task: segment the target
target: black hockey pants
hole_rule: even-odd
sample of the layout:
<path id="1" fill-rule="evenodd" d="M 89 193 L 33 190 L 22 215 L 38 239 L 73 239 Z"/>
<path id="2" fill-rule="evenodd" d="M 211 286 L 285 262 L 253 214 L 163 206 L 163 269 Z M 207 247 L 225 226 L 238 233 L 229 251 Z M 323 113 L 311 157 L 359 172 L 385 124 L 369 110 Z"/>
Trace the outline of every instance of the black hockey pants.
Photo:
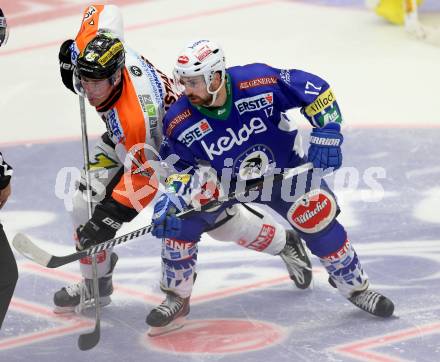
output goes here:
<path id="1" fill-rule="evenodd" d="M 18 271 L 16 262 L 3 229 L 3 227 L 0 222 L 0 330 L 12 297 L 18 278 Z"/>

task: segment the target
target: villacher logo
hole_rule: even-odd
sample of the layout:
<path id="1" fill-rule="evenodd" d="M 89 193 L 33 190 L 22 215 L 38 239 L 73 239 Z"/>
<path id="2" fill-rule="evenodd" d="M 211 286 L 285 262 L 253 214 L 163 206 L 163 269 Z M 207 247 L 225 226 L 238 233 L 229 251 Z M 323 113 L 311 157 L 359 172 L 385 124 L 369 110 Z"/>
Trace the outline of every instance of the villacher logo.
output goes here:
<path id="1" fill-rule="evenodd" d="M 288 220 L 298 229 L 306 233 L 315 233 L 320 231 L 329 225 L 331 221 L 335 218 L 337 209 L 335 200 L 328 192 L 322 189 L 318 189 L 309 192 L 301 199 L 295 202 L 288 211 Z"/>

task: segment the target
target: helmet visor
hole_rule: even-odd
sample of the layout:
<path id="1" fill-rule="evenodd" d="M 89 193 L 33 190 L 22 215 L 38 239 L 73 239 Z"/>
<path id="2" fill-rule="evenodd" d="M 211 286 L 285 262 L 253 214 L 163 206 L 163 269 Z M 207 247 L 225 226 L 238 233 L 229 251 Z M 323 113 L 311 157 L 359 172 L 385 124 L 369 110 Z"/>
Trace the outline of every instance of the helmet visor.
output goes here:
<path id="1" fill-rule="evenodd" d="M 190 92 L 190 91 L 197 92 L 203 91 L 207 89 L 207 85 L 205 79 L 206 78 L 202 75 L 189 77 L 190 76 L 181 76 L 176 72 L 175 71 L 174 78 L 175 76 L 175 81 L 178 87 L 181 92 L 187 91 Z"/>
<path id="2" fill-rule="evenodd" d="M 74 76 L 74 85 L 77 92 L 84 97 L 89 99 L 100 100 L 105 100 L 108 96 L 109 91 L 114 83 L 114 76 L 104 79 L 94 79 L 85 77 L 80 75 L 77 69 L 75 69 Z"/>

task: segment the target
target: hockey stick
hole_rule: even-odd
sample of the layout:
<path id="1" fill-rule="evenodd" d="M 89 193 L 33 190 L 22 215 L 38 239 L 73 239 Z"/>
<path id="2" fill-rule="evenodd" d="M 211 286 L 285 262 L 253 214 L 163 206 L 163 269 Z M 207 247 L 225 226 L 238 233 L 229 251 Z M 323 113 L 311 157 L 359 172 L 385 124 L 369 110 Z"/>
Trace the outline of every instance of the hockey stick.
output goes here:
<path id="1" fill-rule="evenodd" d="M 26 235 L 19 233 L 15 236 L 12 243 L 16 250 L 29 259 L 43 266 L 50 268 L 56 268 L 69 263 L 100 252 L 131 240 L 136 239 L 150 232 L 153 225 L 148 225 L 134 231 L 98 244 L 87 249 L 63 256 L 54 256 L 45 251 L 32 242 Z M 229 200 L 245 195 L 250 191 L 256 188 L 263 186 L 265 179 L 269 179 L 273 177 L 274 181 L 278 181 L 284 178 L 290 178 L 310 171 L 313 167 L 311 163 L 307 163 L 298 167 L 291 169 L 286 172 L 272 175 L 253 180 L 247 184 L 243 191 L 238 191 L 236 189 L 230 193 L 224 198 L 220 200 L 215 199 L 210 201 L 206 204 L 199 208 L 192 207 L 177 214 L 178 217 L 187 217 L 193 213 L 207 210 L 216 207 Z"/>
<path id="2" fill-rule="evenodd" d="M 81 334 L 78 339 L 78 346 L 80 350 L 88 350 L 97 345 L 100 339 L 100 302 L 97 266 L 97 262 L 96 255 L 92 255 L 93 297 L 95 306 L 95 327 L 92 332 Z M 87 208 L 88 206 L 88 218 L 91 219 L 92 215 L 92 202 L 91 198 L 92 194 L 91 189 L 90 164 L 87 129 L 86 120 L 85 102 L 84 97 L 80 95 L 79 98 L 81 123 L 83 155 L 84 159 L 84 165 L 86 180 Z"/>

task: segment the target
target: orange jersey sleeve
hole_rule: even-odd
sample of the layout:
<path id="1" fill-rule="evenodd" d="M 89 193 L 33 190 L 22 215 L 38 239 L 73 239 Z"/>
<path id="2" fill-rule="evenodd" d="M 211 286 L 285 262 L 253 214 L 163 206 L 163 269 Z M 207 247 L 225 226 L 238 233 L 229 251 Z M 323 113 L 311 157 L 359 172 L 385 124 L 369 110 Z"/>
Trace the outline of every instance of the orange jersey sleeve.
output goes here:
<path id="1" fill-rule="evenodd" d="M 122 14 L 117 6 L 113 5 L 92 4 L 84 10 L 81 25 L 75 39 L 74 53 L 72 55 L 72 60 L 75 65 L 76 63 L 76 59 L 86 46 L 97 34 L 99 30 L 105 30 L 109 31 L 123 41 L 124 39 Z"/>
<path id="2" fill-rule="evenodd" d="M 137 92 L 128 74 L 127 69 L 123 69 L 123 76 L 124 87 L 121 95 L 115 106 L 123 133 L 120 143 L 124 146 L 126 153 L 125 160 L 122 160 L 126 166 L 130 164 L 130 169 L 126 171 L 121 179 L 114 189 L 112 195 L 115 200 L 123 205 L 137 209 L 142 208 L 149 204 L 153 200 L 158 188 L 158 181 L 146 159 L 144 146 L 148 144 L 147 135 L 149 131 L 145 122 L 143 111 L 139 103 Z M 140 167 L 144 169 L 144 174 L 132 174 Z M 146 175 L 148 172 L 151 176 Z"/>
<path id="3" fill-rule="evenodd" d="M 84 10 L 82 23 L 75 39 L 76 44 L 80 54 L 86 46 L 96 35 L 98 31 L 99 17 L 102 12 L 104 8 L 104 5 L 93 4 Z"/>

